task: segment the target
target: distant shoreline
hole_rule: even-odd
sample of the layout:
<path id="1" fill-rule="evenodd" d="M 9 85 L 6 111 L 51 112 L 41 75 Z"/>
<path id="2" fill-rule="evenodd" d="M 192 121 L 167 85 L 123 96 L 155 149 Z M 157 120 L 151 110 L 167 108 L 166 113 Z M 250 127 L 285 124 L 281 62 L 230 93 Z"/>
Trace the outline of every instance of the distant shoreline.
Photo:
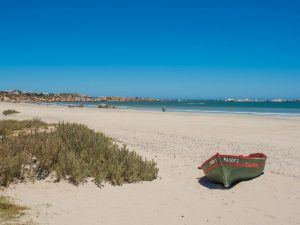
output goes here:
<path id="1" fill-rule="evenodd" d="M 29 103 L 21 103 L 1 102 L 7 105 L 28 105 L 39 106 L 64 108 L 77 109 L 92 109 L 101 111 L 114 112 L 114 111 L 135 112 L 156 113 L 167 114 L 171 113 L 171 114 L 200 115 L 218 115 L 239 116 L 243 116 L 276 117 L 287 117 L 285 118 L 294 117 L 300 117 L 300 113 L 283 113 L 269 112 L 271 113 L 265 112 L 246 112 L 238 111 L 204 110 L 179 110 L 166 108 L 166 112 L 162 112 L 160 108 L 148 108 L 120 107 L 103 109 L 97 109 L 98 104 L 92 105 L 82 104 L 82 102 L 76 103 L 72 102 L 68 103 L 59 103 L 61 102 L 53 103 L 35 103 L 37 102 Z"/>
<path id="2" fill-rule="evenodd" d="M 300 103 L 282 102 L 283 103 L 275 102 L 277 103 L 268 102 L 262 103 L 264 102 L 233 103 L 210 101 L 200 102 L 196 101 L 182 102 L 178 102 L 174 101 L 170 102 L 115 102 L 112 101 L 108 102 L 89 102 L 67 103 L 69 102 L 45 103 L 51 105 L 58 105 L 76 107 L 87 107 L 94 108 L 100 105 L 107 105 L 107 108 L 111 108 L 128 110 L 149 111 L 154 111 L 161 112 L 163 107 L 167 112 L 186 113 L 190 113 L 195 114 L 199 113 L 212 114 L 235 114 L 242 115 L 246 114 L 251 115 L 268 116 L 266 115 L 277 116 L 300 116 Z"/>
<path id="3" fill-rule="evenodd" d="M 300 100 L 298 99 L 291 100 L 278 98 L 270 100 L 250 99 L 235 99 L 231 98 L 222 100 L 180 100 L 134 97 L 115 97 L 111 96 L 105 97 L 95 97 L 73 93 L 59 93 L 61 94 L 47 93 L 24 92 L 17 90 L 13 90 L 11 91 L 0 91 L 0 102 L 17 103 L 22 103 L 41 104 L 67 106 L 71 108 L 84 107 L 96 107 L 100 109 L 125 109 L 143 111 L 161 111 L 183 113 L 188 113 L 197 114 L 195 113 L 217 114 L 252 115 L 265 116 L 269 115 L 274 116 L 300 116 Z"/>
<path id="4" fill-rule="evenodd" d="M 262 98 L 233 98 L 211 99 L 183 99 L 173 98 L 169 99 L 149 97 L 133 97 L 111 96 L 106 96 L 98 97 L 81 94 L 75 93 L 53 93 L 31 92 L 26 92 L 18 90 L 0 90 L 0 101 L 5 102 L 22 102 L 26 103 L 35 102 L 44 102 L 49 103 L 54 102 L 72 102 L 76 103 L 81 102 L 139 102 L 182 102 L 199 101 L 206 102 L 213 101 L 220 102 L 237 103 L 241 103 L 258 102 L 256 103 L 265 102 L 272 102 L 276 103 L 289 102 L 300 102 L 300 98 L 274 98 L 270 99 Z"/>

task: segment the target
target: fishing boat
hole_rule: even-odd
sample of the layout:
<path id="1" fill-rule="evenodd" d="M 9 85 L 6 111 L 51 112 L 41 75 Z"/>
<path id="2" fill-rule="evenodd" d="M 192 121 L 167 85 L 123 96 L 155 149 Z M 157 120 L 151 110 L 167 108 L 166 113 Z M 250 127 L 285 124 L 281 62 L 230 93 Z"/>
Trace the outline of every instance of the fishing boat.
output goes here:
<path id="1" fill-rule="evenodd" d="M 205 175 L 209 180 L 214 182 L 221 183 L 226 187 L 230 187 L 234 183 L 244 180 L 248 180 L 257 177 L 263 173 L 267 157 L 267 156 L 261 153 L 250 154 L 246 156 L 240 155 L 223 155 L 218 153 L 213 156 L 204 162 L 199 168 L 203 170 Z"/>

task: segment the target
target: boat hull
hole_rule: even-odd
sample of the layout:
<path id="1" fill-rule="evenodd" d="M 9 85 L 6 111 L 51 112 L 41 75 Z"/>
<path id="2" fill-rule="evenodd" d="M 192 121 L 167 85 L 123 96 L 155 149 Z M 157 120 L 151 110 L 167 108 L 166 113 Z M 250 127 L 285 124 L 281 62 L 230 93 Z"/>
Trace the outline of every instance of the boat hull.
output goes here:
<path id="1" fill-rule="evenodd" d="M 262 174 L 264 170 L 266 159 L 267 158 L 264 154 L 260 153 L 255 153 L 257 154 L 253 154 L 246 156 L 224 155 L 217 154 L 212 157 L 203 163 L 200 167 L 204 172 L 207 178 L 211 181 L 221 183 L 226 187 L 228 187 L 235 183 L 239 181 L 252 179 Z"/>

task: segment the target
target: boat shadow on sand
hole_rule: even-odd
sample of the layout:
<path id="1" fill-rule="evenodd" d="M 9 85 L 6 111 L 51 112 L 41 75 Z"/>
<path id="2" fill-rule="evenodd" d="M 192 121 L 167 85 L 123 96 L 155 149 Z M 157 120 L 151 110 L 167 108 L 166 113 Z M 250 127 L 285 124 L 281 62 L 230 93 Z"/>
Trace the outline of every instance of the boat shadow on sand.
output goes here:
<path id="1" fill-rule="evenodd" d="M 229 187 L 224 187 L 224 185 L 220 183 L 213 182 L 209 180 L 208 180 L 206 176 L 204 176 L 198 179 L 198 183 L 203 186 L 209 189 L 227 190 L 230 189 L 234 187 L 238 184 L 245 181 L 249 181 L 259 177 L 263 175 L 264 173 L 261 174 L 253 178 L 244 180 L 238 181 L 234 183 Z"/>

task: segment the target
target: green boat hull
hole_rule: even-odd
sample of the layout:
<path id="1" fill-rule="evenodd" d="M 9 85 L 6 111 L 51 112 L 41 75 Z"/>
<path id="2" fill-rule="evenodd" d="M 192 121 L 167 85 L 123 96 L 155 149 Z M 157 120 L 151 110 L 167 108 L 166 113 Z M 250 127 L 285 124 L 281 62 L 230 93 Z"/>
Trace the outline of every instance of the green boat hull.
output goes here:
<path id="1" fill-rule="evenodd" d="M 212 157 L 208 160 L 203 163 L 200 168 L 203 169 L 206 176 L 209 180 L 214 182 L 221 183 L 226 187 L 230 187 L 234 183 L 245 180 L 249 180 L 258 176 L 262 174 L 264 170 L 266 159 L 267 157 L 263 154 L 257 153 L 246 156 L 224 155 L 217 154 Z"/>

